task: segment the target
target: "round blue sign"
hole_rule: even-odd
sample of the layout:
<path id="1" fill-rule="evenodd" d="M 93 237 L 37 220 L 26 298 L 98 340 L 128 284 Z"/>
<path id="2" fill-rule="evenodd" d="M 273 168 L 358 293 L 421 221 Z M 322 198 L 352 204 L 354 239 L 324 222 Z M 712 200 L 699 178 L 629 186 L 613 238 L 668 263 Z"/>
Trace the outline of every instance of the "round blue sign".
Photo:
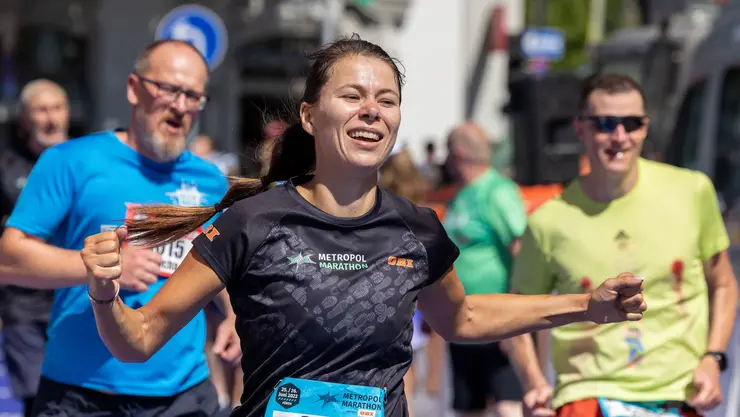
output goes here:
<path id="1" fill-rule="evenodd" d="M 189 42 L 203 55 L 211 71 L 220 65 L 226 53 L 228 41 L 228 35 L 224 22 L 212 9 L 196 4 L 191 4 L 178 7 L 167 13 L 160 21 L 156 29 L 155 37 L 157 40 L 164 39 L 174 39 Z"/>

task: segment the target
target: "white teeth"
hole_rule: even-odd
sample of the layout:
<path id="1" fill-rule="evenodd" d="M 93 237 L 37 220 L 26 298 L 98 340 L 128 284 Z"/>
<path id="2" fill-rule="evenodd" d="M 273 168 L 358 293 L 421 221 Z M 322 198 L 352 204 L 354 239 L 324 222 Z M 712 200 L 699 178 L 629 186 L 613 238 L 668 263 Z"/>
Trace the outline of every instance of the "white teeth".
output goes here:
<path id="1" fill-rule="evenodd" d="M 367 131 L 357 130 L 349 133 L 349 136 L 353 138 L 362 138 L 374 140 L 380 140 L 380 136 L 376 133 Z"/>

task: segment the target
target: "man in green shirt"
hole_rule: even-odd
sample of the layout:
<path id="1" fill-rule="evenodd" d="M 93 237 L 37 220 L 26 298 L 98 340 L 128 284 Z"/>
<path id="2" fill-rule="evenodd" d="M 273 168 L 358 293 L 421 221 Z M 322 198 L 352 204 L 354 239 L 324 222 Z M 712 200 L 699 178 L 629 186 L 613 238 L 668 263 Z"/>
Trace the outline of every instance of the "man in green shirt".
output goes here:
<path id="1" fill-rule="evenodd" d="M 460 249 L 460 255 L 454 265 L 467 294 L 508 293 L 510 271 L 518 240 L 526 228 L 526 215 L 517 185 L 491 168 L 492 145 L 484 131 L 474 123 L 466 123 L 452 130 L 448 139 L 448 167 L 462 187 L 450 204 L 443 223 L 450 237 Z M 523 393 L 517 377 L 506 356 L 497 343 L 486 345 L 467 345 L 451 344 L 449 348 L 453 377 L 453 407 L 460 416 L 470 417 L 485 415 L 488 400 L 494 399 L 496 414 L 501 417 L 516 417 L 522 415 L 521 404 Z"/>

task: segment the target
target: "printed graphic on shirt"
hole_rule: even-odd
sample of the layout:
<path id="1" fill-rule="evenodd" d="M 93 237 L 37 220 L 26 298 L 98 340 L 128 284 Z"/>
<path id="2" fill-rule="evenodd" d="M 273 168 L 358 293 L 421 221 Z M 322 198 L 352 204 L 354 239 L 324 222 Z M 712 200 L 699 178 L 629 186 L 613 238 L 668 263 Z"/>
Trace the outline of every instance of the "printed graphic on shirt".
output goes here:
<path id="1" fill-rule="evenodd" d="M 198 190 L 197 186 L 193 181 L 189 184 L 182 182 L 180 188 L 173 192 L 165 193 L 172 200 L 172 204 L 187 207 L 200 206 L 208 204 L 206 195 Z"/>
<path id="2" fill-rule="evenodd" d="M 265 245 L 254 254 L 260 265 L 271 265 L 275 275 L 284 277 L 284 290 L 300 305 L 304 308 L 310 317 L 314 317 L 323 328 L 336 339 L 374 334 L 375 330 L 395 316 L 399 297 L 403 296 L 422 281 L 427 269 L 426 261 L 422 259 L 418 241 L 411 232 L 404 235 L 403 246 L 392 249 L 404 259 L 408 259 L 413 267 L 399 267 L 389 263 L 389 256 L 380 254 L 370 258 L 360 253 L 343 253 L 315 252 L 292 229 L 276 225 L 267 236 L 269 241 L 281 241 L 281 244 Z M 362 382 L 373 383 L 380 373 L 370 372 L 372 380 Z M 260 333 L 264 338 L 268 335 Z"/>
<path id="3" fill-rule="evenodd" d="M 637 366 L 641 363 L 644 356 L 645 350 L 642 340 L 642 332 L 640 328 L 634 325 L 630 325 L 626 327 L 626 334 L 625 341 L 628 346 L 629 352 L 628 363 L 628 367 L 632 367 Z"/>
<path id="4" fill-rule="evenodd" d="M 313 253 L 309 251 L 306 253 L 300 252 L 294 256 L 287 256 L 288 265 L 295 265 L 296 272 L 301 265 L 307 264 L 318 265 L 320 268 L 335 271 L 352 271 L 366 269 L 369 267 L 364 255 L 348 253 Z M 317 262 L 311 258 L 316 257 Z"/>
<path id="5" fill-rule="evenodd" d="M 677 259 L 672 263 L 671 267 L 672 287 L 677 299 L 676 306 L 678 311 L 682 316 L 686 316 L 687 314 L 685 306 L 685 298 L 682 291 L 682 286 L 684 278 L 684 263 L 681 259 Z"/>

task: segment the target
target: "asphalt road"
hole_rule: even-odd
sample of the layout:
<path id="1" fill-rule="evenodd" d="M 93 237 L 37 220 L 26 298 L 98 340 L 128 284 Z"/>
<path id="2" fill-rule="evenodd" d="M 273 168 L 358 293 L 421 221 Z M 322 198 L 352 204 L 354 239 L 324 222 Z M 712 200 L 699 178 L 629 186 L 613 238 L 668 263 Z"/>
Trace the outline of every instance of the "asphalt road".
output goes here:
<path id="1" fill-rule="evenodd" d="M 740 326 L 740 322 L 736 327 L 729 351 L 730 369 L 722 377 L 722 384 L 725 397 L 724 403 L 717 409 L 707 414 L 706 417 L 740 417 L 740 334 L 737 330 Z M 445 381 L 446 387 L 441 398 L 429 398 L 422 394 L 415 395 L 417 416 L 434 417 L 455 417 L 449 406 L 452 401 L 449 397 L 450 389 L 449 370 L 447 370 Z M 11 396 L 9 384 L 4 364 L 0 354 L 0 417 L 21 417 L 21 404 Z M 421 378 L 425 372 L 423 359 L 417 361 Z M 2 343 L 2 336 L 0 332 L 0 343 Z M 733 375 L 737 377 L 733 381 Z"/>

